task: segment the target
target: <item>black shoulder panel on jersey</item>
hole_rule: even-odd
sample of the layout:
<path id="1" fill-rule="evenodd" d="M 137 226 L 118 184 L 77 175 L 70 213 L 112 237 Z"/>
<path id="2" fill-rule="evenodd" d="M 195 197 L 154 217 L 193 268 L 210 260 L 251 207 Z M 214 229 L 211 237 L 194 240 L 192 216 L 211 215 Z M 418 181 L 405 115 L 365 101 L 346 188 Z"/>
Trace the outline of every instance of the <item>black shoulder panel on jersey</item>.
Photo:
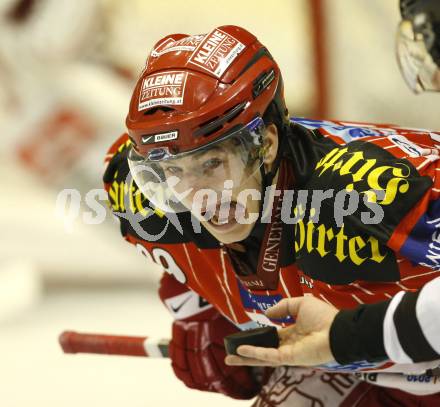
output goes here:
<path id="1" fill-rule="evenodd" d="M 347 221 L 359 230 L 363 230 L 380 240 L 381 242 L 386 243 L 403 218 L 416 204 L 433 184 L 432 178 L 425 176 L 421 176 L 412 163 L 403 158 L 397 158 L 386 150 L 373 143 L 360 140 L 351 142 L 343 146 L 339 146 L 330 152 L 317 164 L 314 176 L 315 184 L 323 188 L 331 186 L 335 191 L 346 190 L 356 191 L 359 195 L 359 204 L 355 212 L 347 217 Z M 384 212 L 383 221 L 377 223 L 369 224 L 363 221 L 360 213 L 372 211 L 364 202 L 369 191 L 384 190 L 384 198 L 377 198 L 377 202 Z M 324 204 L 330 204 L 330 201 L 323 201 Z"/>
<path id="2" fill-rule="evenodd" d="M 417 170 L 408 160 L 397 158 L 385 150 L 372 143 L 361 141 L 355 141 L 344 145 L 333 146 L 317 163 L 304 189 L 308 191 L 307 202 L 297 207 L 298 213 L 303 216 L 295 226 L 295 244 L 297 261 L 303 271 L 312 278 L 332 284 L 346 284 L 356 280 L 379 281 L 397 281 L 400 277 L 394 253 L 387 245 L 389 238 L 407 213 L 415 206 L 432 184 L 432 180 L 428 177 L 420 175 Z M 347 191 L 354 191 L 358 201 L 350 214 L 341 215 L 341 209 L 347 206 Z M 370 221 L 372 217 L 372 202 L 384 214 L 375 221 Z M 314 203 L 314 195 L 327 191 L 329 196 Z M 374 196 L 373 190 L 384 191 L 383 197 Z M 336 198 L 341 191 L 342 202 Z"/>
<path id="3" fill-rule="evenodd" d="M 338 145 L 332 139 L 326 138 L 316 129 L 312 131 L 297 123 L 291 123 L 290 132 L 286 134 L 287 152 L 287 156 L 292 165 L 295 178 L 295 186 L 299 189 L 303 188 L 306 183 L 309 179 L 318 161 L 329 151 Z"/>

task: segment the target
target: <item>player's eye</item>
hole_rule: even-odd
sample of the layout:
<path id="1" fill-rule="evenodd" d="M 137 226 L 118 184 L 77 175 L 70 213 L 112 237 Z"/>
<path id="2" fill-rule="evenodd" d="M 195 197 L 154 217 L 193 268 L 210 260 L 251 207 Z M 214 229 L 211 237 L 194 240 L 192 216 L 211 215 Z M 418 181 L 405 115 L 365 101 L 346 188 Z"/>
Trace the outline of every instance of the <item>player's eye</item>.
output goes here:
<path id="1" fill-rule="evenodd" d="M 211 158 L 203 163 L 203 169 L 206 170 L 212 170 L 216 168 L 221 165 L 222 161 L 221 159 L 217 158 Z"/>
<path id="2" fill-rule="evenodd" d="M 182 173 L 182 169 L 181 167 L 173 166 L 168 166 L 170 167 L 165 167 L 165 172 L 166 172 L 173 175 L 181 175 Z"/>

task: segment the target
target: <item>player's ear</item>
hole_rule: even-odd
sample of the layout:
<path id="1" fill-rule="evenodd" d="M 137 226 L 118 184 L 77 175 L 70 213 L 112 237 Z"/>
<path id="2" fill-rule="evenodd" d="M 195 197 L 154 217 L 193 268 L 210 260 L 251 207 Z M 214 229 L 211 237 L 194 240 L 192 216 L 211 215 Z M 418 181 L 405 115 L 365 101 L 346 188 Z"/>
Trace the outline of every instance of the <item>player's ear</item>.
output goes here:
<path id="1" fill-rule="evenodd" d="M 265 152 L 263 160 L 265 167 L 266 171 L 270 171 L 273 163 L 277 155 L 278 145 L 278 133 L 276 125 L 272 124 L 268 124 L 266 128 L 263 144 L 264 150 Z"/>

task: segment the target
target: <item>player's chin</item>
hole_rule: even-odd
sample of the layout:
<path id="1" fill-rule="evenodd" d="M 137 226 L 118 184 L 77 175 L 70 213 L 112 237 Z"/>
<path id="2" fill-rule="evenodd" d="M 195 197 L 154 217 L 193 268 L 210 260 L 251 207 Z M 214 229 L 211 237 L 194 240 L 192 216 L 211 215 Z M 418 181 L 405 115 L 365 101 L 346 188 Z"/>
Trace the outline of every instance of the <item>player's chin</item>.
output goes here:
<path id="1" fill-rule="evenodd" d="M 227 223 L 220 224 L 211 219 L 211 220 L 202 222 L 203 224 L 208 231 L 221 243 L 228 244 L 241 241 L 248 237 L 253 228 L 253 224 L 243 224 L 234 219 L 229 220 Z"/>

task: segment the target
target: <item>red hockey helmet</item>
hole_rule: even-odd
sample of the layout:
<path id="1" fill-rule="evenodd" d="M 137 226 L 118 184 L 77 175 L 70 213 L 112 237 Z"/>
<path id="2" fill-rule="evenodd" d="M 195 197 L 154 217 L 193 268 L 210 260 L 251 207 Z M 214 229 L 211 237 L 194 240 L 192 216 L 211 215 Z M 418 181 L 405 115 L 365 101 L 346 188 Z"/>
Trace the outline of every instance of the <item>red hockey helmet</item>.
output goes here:
<path id="1" fill-rule="evenodd" d="M 234 26 L 220 26 L 205 35 L 186 36 L 181 34 L 171 35 L 159 41 L 151 52 L 133 93 L 126 123 L 133 146 L 128 157 L 132 175 L 144 194 L 154 202 L 152 195 L 158 192 L 158 186 L 165 184 L 171 175 L 183 179 L 182 158 L 186 164 L 201 153 L 212 149 L 232 151 L 240 156 L 238 162 L 236 157 L 226 162 L 225 154 L 220 158 L 211 156 L 187 173 L 206 180 L 231 176 L 236 184 L 249 175 L 249 166 L 260 160 L 264 125 L 262 116 L 273 101 L 282 118 L 286 112 L 283 96 L 283 86 L 279 68 L 265 47 L 250 33 L 242 28 Z M 241 159 L 243 167 L 236 166 Z"/>

